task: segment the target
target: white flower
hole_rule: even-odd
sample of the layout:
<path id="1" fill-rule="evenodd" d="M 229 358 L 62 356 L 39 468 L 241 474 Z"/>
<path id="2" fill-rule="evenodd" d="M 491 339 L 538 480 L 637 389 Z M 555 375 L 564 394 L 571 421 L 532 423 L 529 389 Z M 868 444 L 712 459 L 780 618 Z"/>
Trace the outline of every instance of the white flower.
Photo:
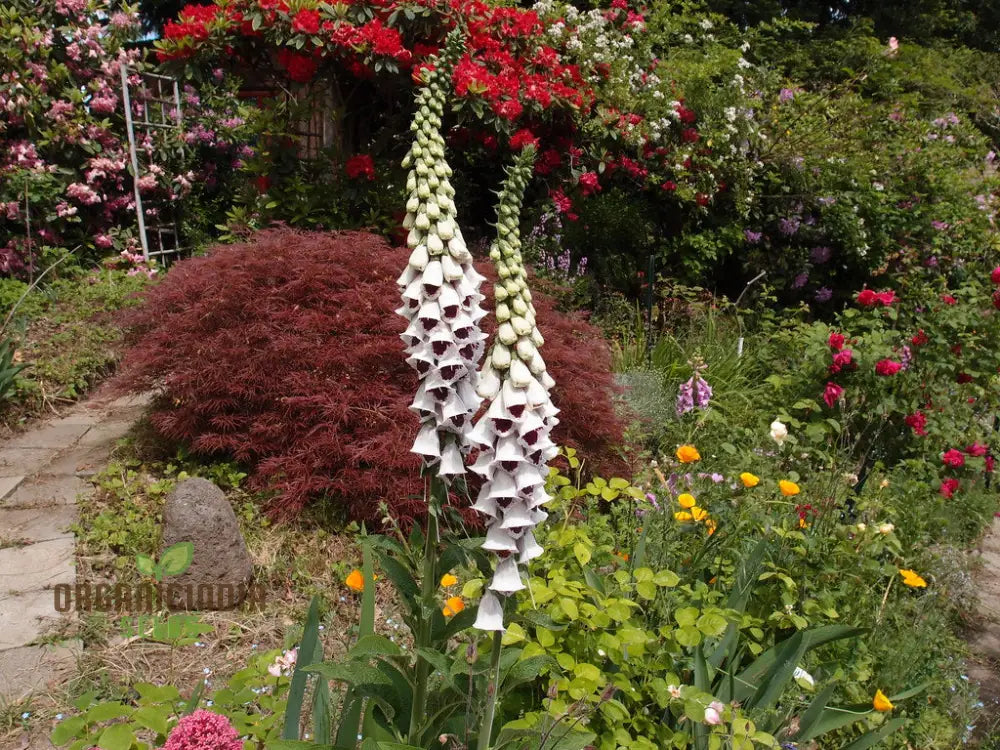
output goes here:
<path id="1" fill-rule="evenodd" d="M 867 528 L 866 524 L 862 522 L 857 524 L 857 530 L 860 532 L 864 532 Z"/>
<path id="2" fill-rule="evenodd" d="M 463 454 L 469 450 L 468 434 L 481 400 L 475 390 L 478 366 L 486 338 L 478 326 L 484 314 L 479 287 L 484 278 L 474 270 L 471 257 L 456 221 L 455 192 L 448 179 L 452 172 L 443 155 L 445 144 L 440 129 L 450 65 L 448 47 L 425 88 L 417 95 L 417 111 L 414 117 L 415 140 L 402 165 L 409 168 L 407 212 L 403 225 L 409 230 L 407 244 L 411 251 L 407 267 L 397 281 L 404 304 L 396 311 L 410 323 L 401 337 L 406 344 L 407 362 L 417 371 L 420 382 L 410 408 L 420 416 L 421 426 L 411 450 L 422 457 L 426 466 L 436 466 L 440 477 L 447 480 L 464 472 Z"/>
<path id="3" fill-rule="evenodd" d="M 786 425 L 776 419 L 770 424 L 770 434 L 773 440 L 781 447 L 788 436 L 788 431 Z"/>
<path id="4" fill-rule="evenodd" d="M 793 679 L 797 681 L 802 686 L 811 689 L 815 687 L 815 682 L 813 677 L 806 671 L 800 667 L 796 667 L 793 673 Z"/>
<path id="5" fill-rule="evenodd" d="M 886 535 L 894 531 L 894 524 L 890 523 L 884 523 L 878 526 L 878 530 L 880 534 Z"/>
<path id="6" fill-rule="evenodd" d="M 668 685 L 667 689 L 672 698 L 681 698 L 681 688 L 676 685 Z"/>

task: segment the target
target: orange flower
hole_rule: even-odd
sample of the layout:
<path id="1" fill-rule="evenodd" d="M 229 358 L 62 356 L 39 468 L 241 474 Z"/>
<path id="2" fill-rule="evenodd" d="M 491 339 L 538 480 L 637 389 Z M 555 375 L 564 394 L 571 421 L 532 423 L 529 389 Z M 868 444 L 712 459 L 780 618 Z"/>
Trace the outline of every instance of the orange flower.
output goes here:
<path id="1" fill-rule="evenodd" d="M 455 585 L 458 581 L 457 577 L 449 573 L 442 576 L 440 580 L 440 585 L 446 588 Z"/>
<path id="2" fill-rule="evenodd" d="M 695 506 L 691 508 L 691 515 L 694 521 L 700 522 L 708 517 L 708 512 L 700 507 Z"/>
<path id="3" fill-rule="evenodd" d="M 681 511 L 674 514 L 675 520 L 683 522 L 691 521 L 693 517 L 691 513 L 685 511 Z"/>
<path id="4" fill-rule="evenodd" d="M 749 472 L 744 472 L 739 475 L 739 477 L 742 483 L 745 488 L 751 488 L 756 486 L 760 480 L 757 476 Z"/>
<path id="5" fill-rule="evenodd" d="M 679 446 L 676 452 L 677 459 L 682 463 L 691 463 L 700 460 L 701 456 L 697 449 L 692 445 L 687 444 Z"/>
<path id="6" fill-rule="evenodd" d="M 903 579 L 904 584 L 910 587 L 923 588 L 927 586 L 926 581 L 918 574 L 914 570 L 904 569 L 900 569 L 899 572 Z"/>
<path id="7" fill-rule="evenodd" d="M 696 505 L 696 499 L 692 495 L 687 493 L 682 493 L 684 494 L 679 495 L 677 499 L 679 504 L 681 508 L 687 510 L 691 508 Z"/>
<path id="8" fill-rule="evenodd" d="M 712 519 L 708 519 L 705 523 L 708 535 L 710 536 L 714 534 L 716 530 L 717 526 L 716 522 Z M 712 582 L 714 582 L 714 577 Z"/>
<path id="9" fill-rule="evenodd" d="M 345 580 L 346 585 L 351 589 L 358 592 L 362 592 L 364 589 L 364 577 L 362 573 L 359 569 L 353 569 Z"/>
<path id="10" fill-rule="evenodd" d="M 876 711 L 883 712 L 889 712 L 895 707 L 879 688 L 873 699 L 873 706 Z"/>
<path id="11" fill-rule="evenodd" d="M 809 525 L 806 521 L 805 518 L 800 517 L 798 522 L 799 528 L 804 529 L 809 527 Z"/>
<path id="12" fill-rule="evenodd" d="M 447 599 L 445 605 L 442 610 L 443 614 L 447 617 L 452 617 L 465 609 L 465 605 L 463 599 L 457 596 L 454 596 Z"/>
<path id="13" fill-rule="evenodd" d="M 799 494 L 800 489 L 799 485 L 794 482 L 787 480 L 780 480 L 778 484 L 782 495 L 787 496 L 793 496 Z"/>

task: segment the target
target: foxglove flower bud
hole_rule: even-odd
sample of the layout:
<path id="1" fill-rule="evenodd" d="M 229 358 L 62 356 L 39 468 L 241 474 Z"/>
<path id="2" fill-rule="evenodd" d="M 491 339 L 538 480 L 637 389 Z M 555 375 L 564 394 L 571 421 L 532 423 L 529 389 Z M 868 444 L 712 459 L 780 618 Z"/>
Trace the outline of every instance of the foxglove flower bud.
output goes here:
<path id="1" fill-rule="evenodd" d="M 452 67 L 462 48 L 462 36 L 453 33 L 417 97 L 416 113 L 411 128 L 417 136 L 402 164 L 411 168 L 406 184 L 409 194 L 404 225 L 409 231 L 406 241 L 411 253 L 407 267 L 398 280 L 404 304 L 396 311 L 409 322 L 402 337 L 406 345 L 407 361 L 416 371 L 421 381 L 410 408 L 420 416 L 421 426 L 411 450 L 421 456 L 426 467 L 434 466 L 444 480 L 465 473 L 463 456 L 469 449 L 468 435 L 472 428 L 472 418 L 482 401 L 476 390 L 478 364 L 483 352 L 486 338 L 478 325 L 485 313 L 479 288 L 484 278 L 476 272 L 457 223 L 453 189 L 448 181 L 451 170 L 444 159 L 444 141 L 439 130 Z"/>
<path id="2" fill-rule="evenodd" d="M 521 251 L 518 222 L 523 195 L 532 171 L 535 149 L 526 147 L 509 173 L 498 207 L 498 236 L 489 253 L 501 272 L 494 287 L 497 305 L 498 332 L 479 378 L 479 394 L 491 402 L 469 437 L 480 450 L 477 461 L 469 468 L 485 479 L 473 508 L 487 516 L 487 536 L 483 547 L 496 553 L 499 559 L 493 578 L 481 602 L 475 627 L 482 630 L 504 630 L 500 596 L 505 596 L 524 588 L 519 566 L 543 554 L 533 535 L 533 528 L 548 516 L 541 508 L 549 499 L 544 487 L 548 471 L 546 465 L 558 452 L 550 437 L 558 413 L 548 394 L 554 382 L 548 374 L 539 349 L 543 340 L 537 329 Z"/>

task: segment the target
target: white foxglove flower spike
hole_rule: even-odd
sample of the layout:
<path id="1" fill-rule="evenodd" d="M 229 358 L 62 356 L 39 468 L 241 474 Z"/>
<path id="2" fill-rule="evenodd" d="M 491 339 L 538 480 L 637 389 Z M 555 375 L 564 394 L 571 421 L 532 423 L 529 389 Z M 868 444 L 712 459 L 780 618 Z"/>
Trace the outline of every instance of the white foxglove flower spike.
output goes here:
<path id="1" fill-rule="evenodd" d="M 547 517 L 540 507 L 550 499 L 544 488 L 548 470 L 545 464 L 557 451 L 549 436 L 557 421 L 549 393 L 553 384 L 539 350 L 543 340 L 535 325 L 535 314 L 527 284 L 527 275 L 520 249 L 519 220 L 523 193 L 532 172 L 534 149 L 525 149 L 510 172 L 499 200 L 497 238 L 489 253 L 499 272 L 494 288 L 498 332 L 479 378 L 478 394 L 492 401 L 469 436 L 479 447 L 480 455 L 470 469 L 484 478 L 484 485 L 473 508 L 487 516 L 487 535 L 484 548 L 499 553 L 498 565 L 481 603 L 475 627 L 485 630 L 502 630 L 502 606 L 496 594 L 508 595 L 525 587 L 518 567 L 543 554 L 532 530 Z"/>
<path id="2" fill-rule="evenodd" d="M 406 184 L 409 192 L 404 223 L 410 255 L 407 267 L 397 281 L 404 304 L 396 311 L 410 323 L 402 337 L 406 346 L 407 362 L 415 369 L 421 382 L 410 408 L 421 418 L 421 427 L 412 449 L 446 481 L 464 473 L 464 455 L 472 446 L 469 436 L 481 398 L 476 392 L 477 372 L 486 338 L 477 325 L 485 313 L 480 304 L 483 298 L 478 289 L 483 277 L 475 271 L 457 222 L 453 188 L 448 180 L 451 170 L 444 158 L 445 144 L 440 129 L 453 65 L 463 50 L 462 36 L 452 34 L 416 98 L 416 110 L 411 127 L 415 139 L 402 164 L 410 169 Z"/>

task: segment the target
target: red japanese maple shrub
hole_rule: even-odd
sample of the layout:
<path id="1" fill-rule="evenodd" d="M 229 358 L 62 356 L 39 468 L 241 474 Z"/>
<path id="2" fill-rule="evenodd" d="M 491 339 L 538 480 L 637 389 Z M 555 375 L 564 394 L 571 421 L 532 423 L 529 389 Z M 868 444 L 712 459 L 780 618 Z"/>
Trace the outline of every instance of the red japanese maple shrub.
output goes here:
<path id="1" fill-rule="evenodd" d="M 405 360 L 400 335 L 406 322 L 393 311 L 399 303 L 395 281 L 406 262 L 406 251 L 390 247 L 383 239 L 363 232 L 317 233 L 277 230 L 259 233 L 247 244 L 218 247 L 210 255 L 180 262 L 128 317 L 130 344 L 117 380 L 119 388 L 144 389 L 158 386 L 164 389 L 152 416 L 153 425 L 167 437 L 186 442 L 198 453 L 228 455 L 251 465 L 253 486 L 278 490 L 268 509 L 276 517 L 290 517 L 319 495 L 333 496 L 352 519 L 378 521 L 380 500 L 403 521 L 421 516 L 423 503 L 418 459 L 409 451 L 419 423 L 408 407 L 418 383 Z M 535 295 L 538 321 L 546 339 L 544 354 L 557 385 L 553 400 L 562 411 L 555 439 L 579 449 L 598 470 L 617 474 L 627 469 L 617 450 L 622 443 L 622 424 L 615 411 L 609 351 L 597 330 L 580 317 L 557 312 L 551 298 Z"/>

